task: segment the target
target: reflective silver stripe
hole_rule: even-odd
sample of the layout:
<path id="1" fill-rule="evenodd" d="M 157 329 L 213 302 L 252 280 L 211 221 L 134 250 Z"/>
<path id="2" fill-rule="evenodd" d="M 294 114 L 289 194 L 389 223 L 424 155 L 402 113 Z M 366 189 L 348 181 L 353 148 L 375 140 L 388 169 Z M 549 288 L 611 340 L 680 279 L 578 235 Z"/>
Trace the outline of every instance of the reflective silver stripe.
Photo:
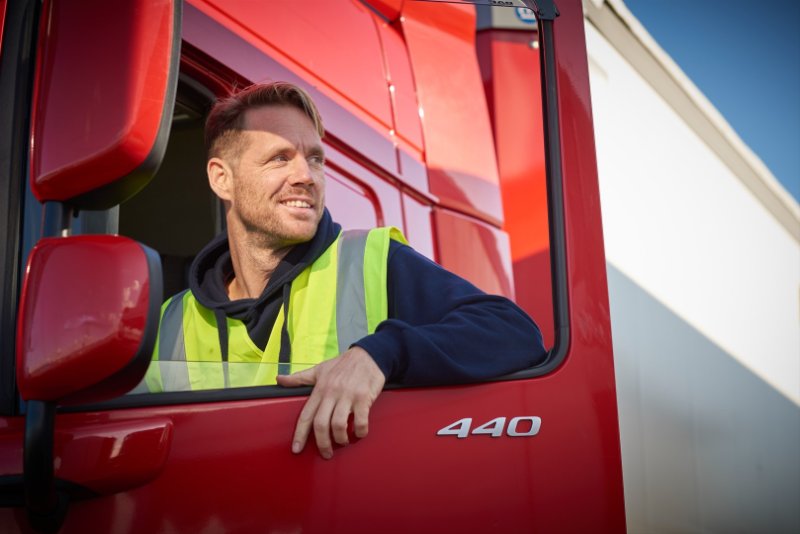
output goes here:
<path id="1" fill-rule="evenodd" d="M 350 230 L 342 233 L 338 243 L 337 283 L 336 306 L 337 337 L 340 354 L 348 349 L 350 345 L 368 334 L 364 281 L 364 259 L 368 230 Z"/>
<path id="2" fill-rule="evenodd" d="M 179 391 L 190 391 L 192 388 L 189 380 L 187 362 L 183 361 L 158 361 L 159 371 L 161 379 L 162 391 L 166 392 Z"/>
<path id="3" fill-rule="evenodd" d="M 186 361 L 185 345 L 183 327 L 183 300 L 188 290 L 184 291 L 174 296 L 167 306 L 161 318 L 159 338 L 159 361 L 165 363 L 159 365 L 161 374 L 163 391 L 182 391 L 191 389 Z"/>

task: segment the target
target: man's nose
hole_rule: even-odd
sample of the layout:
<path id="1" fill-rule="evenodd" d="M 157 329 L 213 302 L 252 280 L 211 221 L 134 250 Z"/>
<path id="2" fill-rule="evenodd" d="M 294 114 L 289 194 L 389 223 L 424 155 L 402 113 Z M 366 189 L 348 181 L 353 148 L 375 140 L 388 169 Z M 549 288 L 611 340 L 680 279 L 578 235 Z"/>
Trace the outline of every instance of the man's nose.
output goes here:
<path id="1" fill-rule="evenodd" d="M 290 176 L 290 183 L 293 185 L 313 185 L 314 179 L 309 162 L 307 161 L 305 157 L 299 156 L 294 159 Z"/>

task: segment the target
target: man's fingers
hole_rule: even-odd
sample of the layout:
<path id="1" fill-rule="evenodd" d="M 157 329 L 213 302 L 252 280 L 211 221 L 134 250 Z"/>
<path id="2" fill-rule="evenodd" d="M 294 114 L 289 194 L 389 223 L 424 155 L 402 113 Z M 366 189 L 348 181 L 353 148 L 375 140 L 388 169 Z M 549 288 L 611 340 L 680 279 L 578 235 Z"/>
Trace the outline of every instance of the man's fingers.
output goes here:
<path id="1" fill-rule="evenodd" d="M 347 431 L 347 426 L 349 417 L 351 410 L 351 405 L 349 401 L 343 401 L 338 402 L 331 418 L 331 428 L 335 442 L 340 445 L 347 445 L 349 442 Z"/>
<path id="2" fill-rule="evenodd" d="M 353 412 L 355 435 L 359 438 L 367 437 L 369 429 L 369 413 L 372 405 L 382 390 L 385 380 L 383 373 L 367 352 L 356 345 L 338 357 L 324 362 L 309 370 L 286 376 L 278 376 L 279 385 L 290 387 L 308 385 L 314 386 L 311 396 L 304 406 L 297 423 L 292 444 L 292 451 L 298 453 L 305 447 L 312 425 L 319 453 L 326 459 L 333 457 L 333 441 L 342 446 L 349 443 L 347 428 L 349 417 Z"/>
<path id="3" fill-rule="evenodd" d="M 314 385 L 317 379 L 316 372 L 316 367 L 311 368 L 288 375 L 277 375 L 277 384 L 284 387 L 294 387 Z"/>
<path id="4" fill-rule="evenodd" d="M 321 400 L 320 395 L 312 393 L 312 394 L 304 406 L 298 419 L 292 443 L 292 452 L 296 454 L 300 453 L 303 449 L 305 445 L 319 405 Z"/>
<path id="5" fill-rule="evenodd" d="M 370 405 L 363 401 L 356 403 L 353 409 L 354 417 L 354 432 L 356 437 L 363 438 L 368 435 L 369 427 L 369 417 Z"/>
<path id="6" fill-rule="evenodd" d="M 318 449 L 322 457 L 329 460 L 333 455 L 332 445 L 330 435 L 330 426 L 332 414 L 335 403 L 334 399 L 326 398 L 321 403 L 316 412 L 313 422 L 314 434 Z"/>

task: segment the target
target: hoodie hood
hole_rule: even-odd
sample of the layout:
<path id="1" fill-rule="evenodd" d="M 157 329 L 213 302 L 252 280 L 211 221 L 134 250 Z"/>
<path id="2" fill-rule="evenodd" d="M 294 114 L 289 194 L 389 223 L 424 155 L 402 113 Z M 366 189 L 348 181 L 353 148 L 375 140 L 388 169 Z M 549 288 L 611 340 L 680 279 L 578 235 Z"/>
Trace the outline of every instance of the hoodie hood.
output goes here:
<path id="1" fill-rule="evenodd" d="M 234 275 L 227 234 L 220 234 L 204 247 L 192 262 L 189 275 L 189 286 L 195 298 L 204 306 L 214 311 L 219 322 L 221 314 L 243 321 L 251 337 L 259 348 L 264 348 L 284 298 L 284 286 L 290 285 L 296 276 L 323 254 L 326 249 L 335 241 L 341 230 L 340 224 L 334 223 L 326 207 L 313 239 L 307 242 L 299 244 L 292 248 L 279 264 L 273 273 L 259 298 L 248 298 L 231 301 L 228 297 L 226 287 Z"/>

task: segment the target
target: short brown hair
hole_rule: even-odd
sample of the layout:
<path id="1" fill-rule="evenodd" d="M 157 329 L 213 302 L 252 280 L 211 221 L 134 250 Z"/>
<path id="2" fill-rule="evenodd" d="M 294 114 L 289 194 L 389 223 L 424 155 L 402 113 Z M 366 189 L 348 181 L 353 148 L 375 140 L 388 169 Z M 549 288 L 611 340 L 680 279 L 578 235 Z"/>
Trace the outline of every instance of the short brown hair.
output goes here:
<path id="1" fill-rule="evenodd" d="M 244 129 L 244 117 L 247 110 L 263 106 L 276 105 L 282 105 L 293 106 L 304 112 L 311 120 L 319 136 L 324 138 L 324 130 L 321 117 L 310 95 L 303 89 L 293 84 L 286 82 L 274 82 L 263 84 L 254 84 L 245 88 L 231 96 L 217 101 L 211 110 L 207 118 L 205 128 L 205 146 L 208 158 L 219 156 L 232 145 L 239 132 Z"/>

